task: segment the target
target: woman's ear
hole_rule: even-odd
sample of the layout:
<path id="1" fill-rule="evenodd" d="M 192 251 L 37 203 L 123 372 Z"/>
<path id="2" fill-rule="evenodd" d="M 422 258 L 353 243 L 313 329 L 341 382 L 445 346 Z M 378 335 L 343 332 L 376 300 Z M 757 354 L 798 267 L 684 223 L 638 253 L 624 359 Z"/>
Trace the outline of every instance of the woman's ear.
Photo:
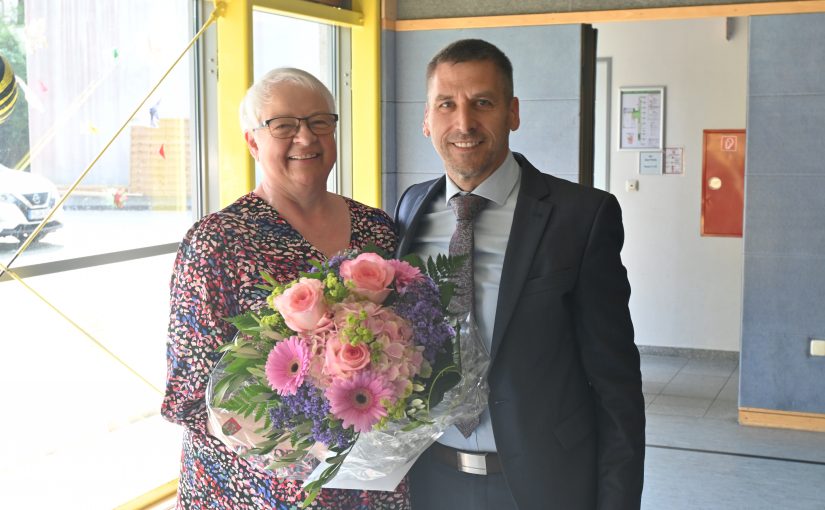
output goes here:
<path id="1" fill-rule="evenodd" d="M 255 160 L 258 161 L 258 146 L 256 141 L 254 137 L 254 134 L 252 130 L 245 130 L 244 133 L 244 137 L 248 147 L 250 153 Z"/>

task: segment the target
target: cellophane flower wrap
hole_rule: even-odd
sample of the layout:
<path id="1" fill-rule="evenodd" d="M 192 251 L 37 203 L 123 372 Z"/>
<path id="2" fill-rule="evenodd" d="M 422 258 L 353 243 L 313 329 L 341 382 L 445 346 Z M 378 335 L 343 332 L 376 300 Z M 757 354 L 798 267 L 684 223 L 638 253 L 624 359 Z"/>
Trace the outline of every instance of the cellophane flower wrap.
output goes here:
<path id="1" fill-rule="evenodd" d="M 452 424 L 479 414 L 487 405 L 486 373 L 490 361 L 467 317 L 451 317 L 446 310 L 455 289 L 454 276 L 463 260 L 440 255 L 424 263 L 414 255 L 398 261 L 369 251 L 349 252 L 322 263 L 312 260 L 313 270 L 283 285 L 265 274 L 268 307 L 229 319 L 240 330 L 233 341 L 220 349 L 223 355 L 212 372 L 207 390 L 209 430 L 235 452 L 279 477 L 305 480 L 306 506 L 331 479 L 365 481 L 381 479 L 414 459 Z"/>

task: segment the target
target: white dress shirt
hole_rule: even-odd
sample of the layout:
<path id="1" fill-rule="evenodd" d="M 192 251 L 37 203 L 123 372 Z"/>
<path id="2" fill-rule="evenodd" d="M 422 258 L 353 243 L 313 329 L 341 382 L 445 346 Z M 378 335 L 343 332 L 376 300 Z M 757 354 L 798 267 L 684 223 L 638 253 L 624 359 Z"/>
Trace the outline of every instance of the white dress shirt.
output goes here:
<path id="1" fill-rule="evenodd" d="M 482 339 L 488 353 L 490 352 L 503 263 L 512 223 L 522 170 L 509 152 L 503 164 L 471 192 L 491 201 L 477 216 L 474 223 L 474 246 L 473 263 L 475 307 L 475 318 Z M 416 237 L 409 250 L 424 258 L 449 253 L 449 244 L 456 225 L 456 218 L 448 202 L 452 196 L 464 192 L 447 176 L 445 193 L 431 201 L 421 218 Z M 479 426 L 467 439 L 454 427 L 449 428 L 437 441 L 448 446 L 467 451 L 495 452 L 496 447 L 488 408 L 481 414 Z"/>

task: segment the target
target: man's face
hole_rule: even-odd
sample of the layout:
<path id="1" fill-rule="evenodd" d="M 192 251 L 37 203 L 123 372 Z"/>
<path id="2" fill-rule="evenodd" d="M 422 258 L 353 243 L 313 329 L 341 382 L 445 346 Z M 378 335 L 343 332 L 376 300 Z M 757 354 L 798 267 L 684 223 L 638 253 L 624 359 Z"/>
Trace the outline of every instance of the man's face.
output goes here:
<path id="1" fill-rule="evenodd" d="M 502 164 L 509 150 L 509 132 L 518 129 L 519 121 L 518 98 L 508 99 L 505 94 L 504 78 L 491 61 L 473 61 L 458 63 L 442 63 L 437 66 L 428 83 L 428 97 L 424 115 L 423 132 L 425 136 L 432 136 L 432 143 L 443 161 L 448 175 L 463 191 L 470 191 L 483 181 Z"/>

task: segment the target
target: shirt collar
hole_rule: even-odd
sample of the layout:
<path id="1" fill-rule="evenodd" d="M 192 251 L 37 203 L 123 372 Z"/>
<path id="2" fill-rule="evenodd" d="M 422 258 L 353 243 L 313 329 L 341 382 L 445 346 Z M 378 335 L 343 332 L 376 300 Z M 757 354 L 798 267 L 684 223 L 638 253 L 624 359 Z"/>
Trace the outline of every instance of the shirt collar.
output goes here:
<path id="1" fill-rule="evenodd" d="M 503 206 L 519 178 L 520 167 L 510 151 L 502 164 L 490 175 L 472 191 L 472 194 L 483 197 L 500 206 Z M 451 198 L 457 194 L 465 193 L 446 175 L 446 203 Z"/>

